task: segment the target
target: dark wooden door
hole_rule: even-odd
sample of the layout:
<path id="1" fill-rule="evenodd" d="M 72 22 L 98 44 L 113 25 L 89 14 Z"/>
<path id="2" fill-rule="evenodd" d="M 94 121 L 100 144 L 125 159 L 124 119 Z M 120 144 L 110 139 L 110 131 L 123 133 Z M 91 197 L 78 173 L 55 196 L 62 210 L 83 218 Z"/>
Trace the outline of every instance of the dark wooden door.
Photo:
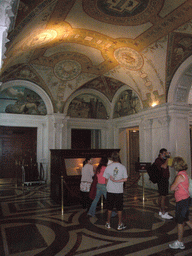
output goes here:
<path id="1" fill-rule="evenodd" d="M 129 130 L 129 151 L 130 167 L 130 174 L 134 174 L 135 172 L 135 163 L 138 162 L 139 162 L 139 132 L 138 130 L 134 131 L 133 130 Z"/>
<path id="2" fill-rule="evenodd" d="M 8 127 L 0 126 L 0 178 L 15 178 L 21 175 L 21 166 L 22 162 L 29 166 L 32 162 L 36 162 L 37 135 L 37 128 L 19 127 Z"/>

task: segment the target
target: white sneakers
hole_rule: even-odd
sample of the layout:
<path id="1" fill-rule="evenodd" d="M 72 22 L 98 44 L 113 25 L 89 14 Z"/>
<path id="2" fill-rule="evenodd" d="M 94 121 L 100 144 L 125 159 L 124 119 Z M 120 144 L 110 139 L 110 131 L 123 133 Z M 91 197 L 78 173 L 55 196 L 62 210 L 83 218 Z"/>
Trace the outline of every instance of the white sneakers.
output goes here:
<path id="1" fill-rule="evenodd" d="M 160 216 L 164 219 L 173 219 L 172 215 L 171 217 L 166 211 L 164 214 L 161 212 L 159 212 L 159 216 Z"/>
<path id="2" fill-rule="evenodd" d="M 185 249 L 184 243 L 182 242 L 180 242 L 177 240 L 171 244 L 169 244 L 169 247 L 172 249 Z"/>
<path id="3" fill-rule="evenodd" d="M 106 228 L 110 229 L 111 228 L 110 223 L 106 223 L 105 226 Z"/>

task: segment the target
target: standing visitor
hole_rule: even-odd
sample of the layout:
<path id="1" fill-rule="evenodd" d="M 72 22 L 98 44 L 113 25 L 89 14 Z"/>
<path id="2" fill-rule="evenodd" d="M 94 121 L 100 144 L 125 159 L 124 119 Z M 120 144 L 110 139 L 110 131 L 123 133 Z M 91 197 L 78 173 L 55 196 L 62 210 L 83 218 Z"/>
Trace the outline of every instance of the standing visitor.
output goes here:
<path id="1" fill-rule="evenodd" d="M 81 200 L 83 208 L 84 209 L 89 209 L 89 208 L 91 204 L 91 199 L 89 198 L 89 194 L 92 181 L 93 175 L 94 177 L 93 164 L 93 160 L 91 156 L 88 156 L 83 163 L 82 173 L 80 186 L 81 196 Z"/>
<path id="2" fill-rule="evenodd" d="M 177 240 L 171 244 L 169 244 L 169 247 L 173 249 L 185 249 L 184 243 L 183 242 L 183 238 L 184 228 L 185 222 L 192 230 L 192 223 L 189 219 L 189 208 L 191 200 L 189 192 L 189 181 L 187 173 L 188 165 L 187 165 L 182 157 L 174 157 L 172 165 L 175 170 L 177 174 L 175 179 L 173 183 L 170 188 L 171 190 L 175 192 L 176 208 L 175 215 L 175 219 L 177 223 L 178 233 L 178 240 Z"/>
<path id="3" fill-rule="evenodd" d="M 100 162 L 96 170 L 96 173 L 98 181 L 97 185 L 96 196 L 92 203 L 88 213 L 89 216 L 93 216 L 94 217 L 95 215 L 97 204 L 99 200 L 102 195 L 106 198 L 106 192 L 107 194 L 106 185 L 106 180 L 103 176 L 103 174 L 106 168 L 108 162 L 108 158 L 106 157 L 102 157 L 104 158 L 101 158 Z"/>
<path id="4" fill-rule="evenodd" d="M 119 153 L 115 151 L 115 152 L 112 153 L 111 160 L 113 161 L 105 170 L 103 175 L 106 179 L 107 187 L 107 205 L 108 213 L 106 225 L 105 225 L 107 229 L 111 228 L 110 223 L 111 216 L 114 206 L 116 207 L 118 215 L 118 225 L 117 230 L 121 230 L 126 228 L 126 227 L 122 222 L 123 201 L 123 186 L 124 182 L 126 182 L 128 177 L 126 167 L 120 163 L 120 160 Z"/>
<path id="5" fill-rule="evenodd" d="M 156 158 L 155 163 L 158 169 L 161 174 L 161 177 L 157 183 L 158 187 L 159 197 L 159 201 L 160 209 L 159 214 L 162 218 L 167 219 L 173 219 L 173 217 L 168 214 L 169 213 L 165 211 L 165 204 L 166 196 L 168 195 L 169 187 L 169 179 L 170 173 L 169 175 L 168 159 L 170 155 L 165 148 L 161 148 L 163 149 L 160 149 L 158 158 Z"/>

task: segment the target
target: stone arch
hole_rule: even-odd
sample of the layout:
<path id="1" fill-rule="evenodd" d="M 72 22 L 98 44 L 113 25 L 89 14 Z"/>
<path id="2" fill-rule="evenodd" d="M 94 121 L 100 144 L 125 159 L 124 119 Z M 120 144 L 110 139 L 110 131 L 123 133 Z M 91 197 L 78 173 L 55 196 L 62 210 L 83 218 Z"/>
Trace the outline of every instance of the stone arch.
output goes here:
<path id="1" fill-rule="evenodd" d="M 168 103 L 188 103 L 188 98 L 192 83 L 192 56 L 190 56 L 182 63 L 175 73 L 171 81 L 168 93 Z"/>
<path id="2" fill-rule="evenodd" d="M 1 92 L 2 91 L 11 87 L 18 86 L 22 86 L 27 88 L 35 92 L 41 97 L 44 102 L 46 106 L 47 112 L 47 114 L 53 114 L 53 105 L 49 97 L 45 91 L 40 87 L 36 85 L 36 84 L 29 81 L 21 80 L 14 80 L 12 81 L 6 82 L 2 84 L 1 88 Z"/>
<path id="3" fill-rule="evenodd" d="M 132 88 L 127 85 L 125 85 L 121 87 L 116 93 L 113 98 L 112 103 L 112 109 L 110 118 L 113 118 L 115 109 L 115 105 L 117 101 L 117 100 L 121 94 L 123 92 L 127 90 L 132 90 L 138 97 L 140 104 L 142 110 L 143 108 L 143 104 L 139 96 Z"/>
<path id="4" fill-rule="evenodd" d="M 108 116 L 110 116 L 111 108 L 111 104 L 107 97 L 101 93 L 96 90 L 92 89 L 86 90 L 88 89 L 83 89 L 79 90 L 72 94 L 67 100 L 65 104 L 64 110 L 63 112 L 66 117 L 68 110 L 70 104 L 74 98 L 83 94 L 93 94 L 95 96 L 99 97 L 102 101 L 103 104 L 106 109 Z"/>

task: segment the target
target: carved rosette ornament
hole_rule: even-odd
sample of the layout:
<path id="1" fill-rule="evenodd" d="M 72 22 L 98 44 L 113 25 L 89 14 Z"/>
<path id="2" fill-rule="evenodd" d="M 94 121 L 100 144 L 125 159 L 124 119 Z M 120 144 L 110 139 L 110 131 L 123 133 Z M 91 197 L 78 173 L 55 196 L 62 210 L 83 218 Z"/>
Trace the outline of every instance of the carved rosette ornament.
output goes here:
<path id="1" fill-rule="evenodd" d="M 57 77 L 62 80 L 72 80 L 78 76 L 81 72 L 81 67 L 80 63 L 74 60 L 64 60 L 57 63 L 54 68 L 54 72 Z"/>
<path id="2" fill-rule="evenodd" d="M 115 59 L 117 60 L 119 64 L 130 70 L 134 71 L 139 70 L 142 68 L 144 63 L 143 58 L 136 50 L 127 47 L 123 47 L 121 48 L 117 48 L 119 49 L 115 50 L 114 55 Z"/>

